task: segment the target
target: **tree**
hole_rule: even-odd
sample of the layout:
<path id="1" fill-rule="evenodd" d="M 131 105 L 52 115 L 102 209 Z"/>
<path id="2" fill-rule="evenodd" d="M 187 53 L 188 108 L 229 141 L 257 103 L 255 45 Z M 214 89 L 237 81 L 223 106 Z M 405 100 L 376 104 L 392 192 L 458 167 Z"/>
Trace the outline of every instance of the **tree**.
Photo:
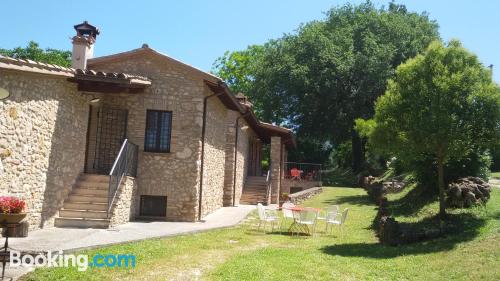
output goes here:
<path id="1" fill-rule="evenodd" d="M 69 51 L 60 50 L 48 48 L 45 50 L 41 49 L 37 43 L 31 40 L 25 48 L 19 47 L 12 49 L 0 49 L 0 54 L 19 59 L 28 59 L 40 62 L 46 63 L 53 64 L 65 67 L 71 67 L 71 52 Z"/>
<path id="2" fill-rule="evenodd" d="M 323 150 L 326 143 L 337 146 L 349 140 L 352 145 L 353 161 L 353 168 L 357 171 L 361 170 L 364 162 L 364 143 L 353 128 L 355 118 L 371 118 L 373 114 L 373 106 L 376 99 L 385 92 L 387 79 L 393 77 L 395 68 L 407 59 L 413 57 L 426 48 L 431 41 L 439 38 L 436 23 L 430 20 L 426 14 L 408 12 L 404 6 L 390 3 L 388 7 L 377 9 L 370 1 L 356 6 L 349 4 L 331 9 L 324 20 L 311 22 L 303 25 L 296 32 L 268 42 L 262 46 L 257 55 L 253 55 L 254 46 L 242 52 L 229 53 L 217 61 L 214 72 L 228 81 L 229 87 L 245 91 L 256 104 L 262 118 L 266 121 L 286 125 L 296 130 L 298 142 L 307 143 L 308 151 L 301 151 L 304 147 L 299 147 L 297 155 L 329 155 Z M 232 59 L 232 54 L 239 55 L 244 54 L 244 65 Z M 325 159 L 303 159 L 311 161 L 320 161 Z"/>
<path id="3" fill-rule="evenodd" d="M 442 220 L 445 216 L 445 192 L 444 169 L 446 163 L 451 159 L 458 159 L 477 150 L 484 150 L 493 144 L 500 135 L 500 88 L 492 81 L 491 72 L 480 63 L 477 57 L 462 47 L 459 41 L 453 40 L 445 47 L 440 41 L 433 42 L 423 54 L 409 60 L 397 68 L 395 79 L 389 80 L 387 91 L 376 102 L 374 119 L 367 121 L 357 120 L 357 127 L 362 134 L 369 136 L 370 144 L 405 161 L 416 162 L 432 155 L 437 167 L 440 210 L 439 213 Z"/>

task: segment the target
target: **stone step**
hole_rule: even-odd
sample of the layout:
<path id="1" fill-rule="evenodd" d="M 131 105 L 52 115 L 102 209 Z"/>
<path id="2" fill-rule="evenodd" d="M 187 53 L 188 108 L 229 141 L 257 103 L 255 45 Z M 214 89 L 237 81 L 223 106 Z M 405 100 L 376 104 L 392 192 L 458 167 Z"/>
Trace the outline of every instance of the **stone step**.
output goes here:
<path id="1" fill-rule="evenodd" d="M 107 175 L 89 174 L 85 174 L 85 173 L 80 175 L 79 180 L 85 181 L 98 182 L 102 182 L 109 183 L 109 176 Z"/>
<path id="2" fill-rule="evenodd" d="M 267 194 L 265 191 L 260 192 L 252 191 L 246 191 L 242 193 L 242 197 L 244 195 L 261 195 L 263 196 Z"/>
<path id="3" fill-rule="evenodd" d="M 84 180 L 80 180 L 76 182 L 76 186 L 79 187 L 85 187 L 101 189 L 106 190 L 109 188 L 109 183 L 107 182 L 94 181 Z"/>
<path id="4" fill-rule="evenodd" d="M 96 210 L 86 210 L 70 209 L 62 208 L 59 213 L 59 217 L 64 218 L 81 218 L 102 219 L 106 219 L 107 217 L 107 213 L 106 211 Z"/>
<path id="5" fill-rule="evenodd" d="M 267 188 L 265 187 L 244 187 L 243 190 L 243 192 L 266 192 L 267 190 Z"/>
<path id="6" fill-rule="evenodd" d="M 253 199 L 259 199 L 266 198 L 266 196 L 243 196 L 240 198 L 246 199 L 250 199 L 248 200 Z"/>
<path id="7" fill-rule="evenodd" d="M 90 210 L 107 211 L 108 207 L 107 201 L 106 203 L 98 202 L 88 202 L 76 201 L 68 202 L 70 201 L 65 201 L 63 205 L 64 209 L 88 210 Z"/>
<path id="8" fill-rule="evenodd" d="M 263 197 L 241 197 L 240 200 L 253 201 L 264 201 L 266 198 L 266 196 L 261 196 Z"/>
<path id="9" fill-rule="evenodd" d="M 108 201 L 108 197 L 106 196 L 99 196 L 88 194 L 71 194 L 68 198 L 67 202 L 80 202 L 99 203 L 107 203 Z"/>
<path id="10" fill-rule="evenodd" d="M 247 176 L 247 179 L 254 179 L 261 180 L 259 179 L 266 180 L 266 176 Z"/>
<path id="11" fill-rule="evenodd" d="M 249 180 L 245 181 L 245 185 L 267 185 L 267 182 L 263 181 L 247 181 Z"/>
<path id="12" fill-rule="evenodd" d="M 89 187 L 90 188 L 82 187 L 78 187 L 73 189 L 71 194 L 80 195 L 92 195 L 106 197 L 108 196 L 108 190 L 106 189 L 93 188 Z"/>
<path id="13" fill-rule="evenodd" d="M 55 226 L 58 227 L 63 227 L 84 228 L 109 228 L 110 221 L 107 219 L 95 219 L 73 218 L 64 218 L 59 217 L 55 218 Z"/>

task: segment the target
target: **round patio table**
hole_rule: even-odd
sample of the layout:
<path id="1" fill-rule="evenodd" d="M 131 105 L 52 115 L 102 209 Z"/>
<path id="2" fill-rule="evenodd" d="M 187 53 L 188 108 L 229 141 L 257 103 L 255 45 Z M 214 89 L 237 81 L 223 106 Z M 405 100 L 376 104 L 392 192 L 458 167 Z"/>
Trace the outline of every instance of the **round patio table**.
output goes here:
<path id="1" fill-rule="evenodd" d="M 321 210 L 320 208 L 306 207 L 296 206 L 294 207 L 286 207 L 281 209 L 284 209 L 289 210 L 295 213 L 299 213 L 305 211 L 315 211 L 319 213 Z M 292 232 L 293 229 L 302 230 L 307 230 L 304 232 L 309 233 L 310 233 L 309 229 L 305 226 L 307 229 L 304 228 L 303 225 L 299 224 L 294 215 L 293 221 L 288 230 L 288 232 Z"/>

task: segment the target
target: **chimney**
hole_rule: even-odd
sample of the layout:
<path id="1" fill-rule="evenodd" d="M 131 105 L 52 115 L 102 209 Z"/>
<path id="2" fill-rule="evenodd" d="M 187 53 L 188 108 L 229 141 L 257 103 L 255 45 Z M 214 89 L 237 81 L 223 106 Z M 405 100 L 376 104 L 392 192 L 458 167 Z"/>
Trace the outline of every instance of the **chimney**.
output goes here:
<path id="1" fill-rule="evenodd" d="M 72 55 L 72 68 L 79 69 L 86 69 L 87 65 L 87 60 L 93 57 L 93 47 L 96 40 L 96 36 L 101 32 L 95 26 L 91 25 L 85 20 L 83 23 L 75 25 L 74 28 L 76 31 L 76 35 L 72 39 L 73 46 Z"/>
<path id="2" fill-rule="evenodd" d="M 254 107 L 253 106 L 253 105 L 243 93 L 239 92 L 239 93 L 235 95 L 235 97 L 239 103 L 250 108 Z"/>

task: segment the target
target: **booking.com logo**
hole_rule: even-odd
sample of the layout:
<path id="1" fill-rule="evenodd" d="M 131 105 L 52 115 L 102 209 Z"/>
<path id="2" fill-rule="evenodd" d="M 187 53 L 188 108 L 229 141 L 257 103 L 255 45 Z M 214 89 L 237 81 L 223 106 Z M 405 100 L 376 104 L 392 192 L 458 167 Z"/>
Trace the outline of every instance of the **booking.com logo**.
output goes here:
<path id="1" fill-rule="evenodd" d="M 13 250 L 14 251 L 10 251 L 10 267 L 29 266 L 42 267 L 40 266 L 55 267 L 77 267 L 78 271 L 85 271 L 90 267 L 100 268 L 107 267 L 112 268 L 116 267 L 135 268 L 136 264 L 136 259 L 135 255 L 129 254 L 108 254 L 104 255 L 98 253 L 93 256 L 89 263 L 89 256 L 84 254 L 75 255 L 73 254 L 65 254 L 61 251 L 54 252 L 50 251 L 46 253 L 40 253 L 35 256 L 27 254 L 21 255 L 21 252 Z"/>

